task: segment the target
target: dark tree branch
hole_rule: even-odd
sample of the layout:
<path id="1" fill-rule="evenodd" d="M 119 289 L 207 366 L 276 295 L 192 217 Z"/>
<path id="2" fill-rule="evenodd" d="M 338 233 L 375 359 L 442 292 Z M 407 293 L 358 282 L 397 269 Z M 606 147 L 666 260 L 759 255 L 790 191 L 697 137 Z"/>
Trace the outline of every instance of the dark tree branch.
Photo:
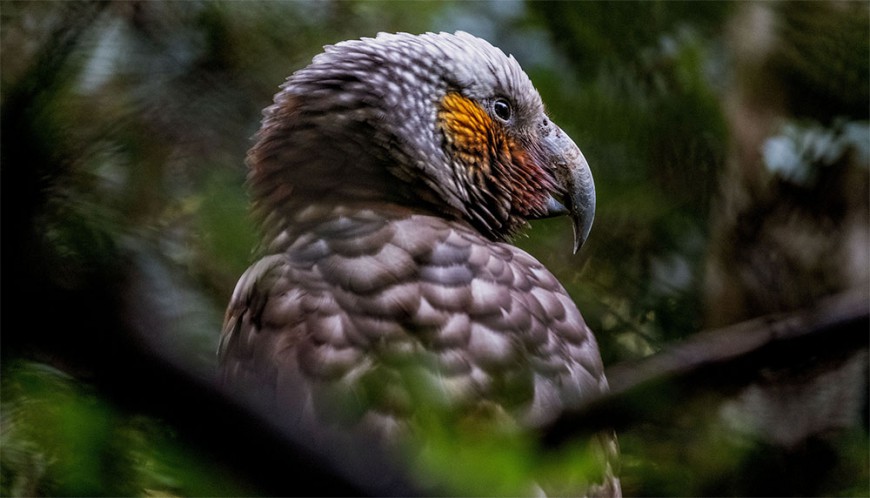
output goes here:
<path id="1" fill-rule="evenodd" d="M 840 358 L 858 350 L 868 348 L 868 316 L 868 289 L 856 289 L 824 299 L 814 307 L 796 312 L 762 317 L 719 329 L 702 332 L 649 357 L 616 365 L 606 371 L 612 390 L 578 411 L 566 413 L 545 430 L 544 440 L 547 445 L 557 445 L 572 438 L 606 429 L 618 430 L 640 422 L 668 417 L 676 404 L 697 393 L 714 391 L 720 395 L 728 395 L 749 384 L 763 368 L 783 368 L 812 360 Z M 666 388 L 669 396 L 660 395 Z"/>

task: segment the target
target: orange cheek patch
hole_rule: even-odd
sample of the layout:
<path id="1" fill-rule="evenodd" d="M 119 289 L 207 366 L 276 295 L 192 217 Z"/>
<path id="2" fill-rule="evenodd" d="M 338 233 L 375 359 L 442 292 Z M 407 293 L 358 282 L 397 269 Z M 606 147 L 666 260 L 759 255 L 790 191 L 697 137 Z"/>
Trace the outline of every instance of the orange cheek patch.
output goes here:
<path id="1" fill-rule="evenodd" d="M 494 122 L 484 109 L 473 101 L 456 93 L 449 93 L 442 100 L 438 115 L 439 124 L 446 142 L 446 146 L 454 159 L 464 166 L 468 181 L 480 190 L 482 197 L 478 200 L 486 205 L 488 213 L 496 213 L 503 227 L 517 224 L 510 221 L 514 217 L 524 218 L 531 214 L 542 214 L 547 188 L 549 183 L 541 169 L 536 163 L 534 155 L 519 143 L 506 134 L 501 124 Z"/>
<path id="2" fill-rule="evenodd" d="M 469 99 L 456 93 L 449 93 L 442 100 L 438 115 L 440 123 L 449 146 L 453 149 L 457 157 L 469 168 L 469 172 L 473 175 L 480 174 L 489 175 L 491 171 L 490 159 L 496 147 L 496 127 L 489 115 L 478 105 Z"/>

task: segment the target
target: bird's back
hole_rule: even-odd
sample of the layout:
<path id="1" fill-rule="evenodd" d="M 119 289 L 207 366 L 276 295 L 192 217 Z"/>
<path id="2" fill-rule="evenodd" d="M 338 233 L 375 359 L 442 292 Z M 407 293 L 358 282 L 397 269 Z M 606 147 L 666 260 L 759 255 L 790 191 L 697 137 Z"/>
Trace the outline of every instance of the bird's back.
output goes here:
<path id="1" fill-rule="evenodd" d="M 512 245 L 489 242 L 464 224 L 400 209 L 334 207 L 312 220 L 300 220 L 298 232 L 280 234 L 262 257 L 240 279 L 228 310 L 221 345 L 222 378 L 253 390 L 271 392 L 280 405 L 282 396 L 307 410 L 298 416 L 329 420 L 390 433 L 408 427 L 423 406 L 445 407 L 459 416 L 491 416 L 535 427 L 556 417 L 564 406 L 574 406 L 607 388 L 595 340 L 572 301 L 554 276 L 532 257 Z"/>

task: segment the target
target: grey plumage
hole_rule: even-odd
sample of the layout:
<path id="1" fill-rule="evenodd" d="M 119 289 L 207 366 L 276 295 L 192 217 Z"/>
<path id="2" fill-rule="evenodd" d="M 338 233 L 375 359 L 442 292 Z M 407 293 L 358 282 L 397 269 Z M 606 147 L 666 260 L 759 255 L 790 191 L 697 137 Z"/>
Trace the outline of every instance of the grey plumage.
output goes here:
<path id="1" fill-rule="evenodd" d="M 565 406 L 576 406 L 585 398 L 607 388 L 595 340 L 566 291 L 542 265 L 519 249 L 506 244 L 489 242 L 473 231 L 438 218 L 406 212 L 355 211 L 340 215 L 338 210 L 278 254 L 260 260 L 242 277 L 230 306 L 222 351 L 224 375 L 234 381 L 275 384 L 290 366 L 313 382 L 340 382 L 379 417 L 408 418 L 411 407 L 400 407 L 367 391 L 364 378 L 391 363 L 412 362 L 435 386 L 442 385 L 447 402 L 462 404 L 499 402 L 526 425 L 539 425 L 552 419 Z M 316 390 L 309 395 L 315 408 L 321 403 Z M 279 370 L 259 368 L 258 360 Z"/>

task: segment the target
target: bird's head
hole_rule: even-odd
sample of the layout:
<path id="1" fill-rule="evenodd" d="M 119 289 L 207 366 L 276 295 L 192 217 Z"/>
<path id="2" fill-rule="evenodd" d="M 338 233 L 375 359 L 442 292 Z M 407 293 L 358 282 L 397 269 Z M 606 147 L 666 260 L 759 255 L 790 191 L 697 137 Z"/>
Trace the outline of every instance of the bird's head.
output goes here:
<path id="1" fill-rule="evenodd" d="M 380 34 L 375 38 L 349 41 L 326 47 L 307 67 L 292 74 L 265 113 L 263 126 L 248 157 L 254 204 L 264 217 L 280 223 L 317 204 L 386 201 L 464 220 L 492 240 L 504 240 L 515 234 L 528 220 L 566 214 L 574 220 L 575 253 L 589 234 L 595 210 L 595 193 L 591 172 L 580 150 L 566 134 L 546 116 L 540 96 L 515 59 L 481 39 L 461 32 L 454 34 Z"/>

